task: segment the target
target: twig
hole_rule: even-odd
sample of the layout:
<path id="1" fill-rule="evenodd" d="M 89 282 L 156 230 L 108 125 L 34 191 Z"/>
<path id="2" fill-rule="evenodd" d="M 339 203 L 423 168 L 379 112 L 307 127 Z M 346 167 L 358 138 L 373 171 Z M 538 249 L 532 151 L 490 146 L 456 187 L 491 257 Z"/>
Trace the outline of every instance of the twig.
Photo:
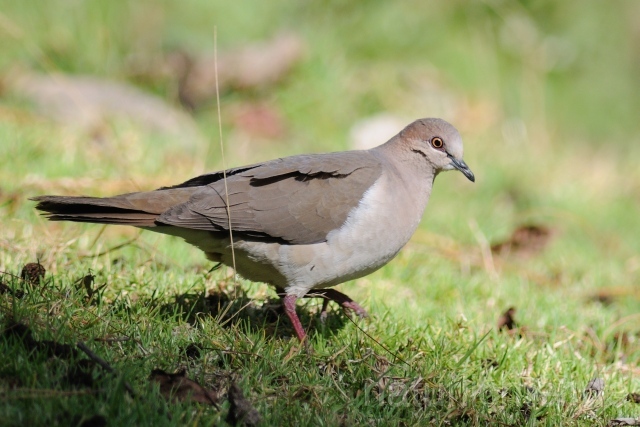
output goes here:
<path id="1" fill-rule="evenodd" d="M 99 338 L 95 338 L 94 341 L 103 342 L 125 342 L 130 340 L 132 339 L 128 336 L 123 336 L 119 337 L 109 337 Z"/>
<path id="2" fill-rule="evenodd" d="M 481 255 L 483 260 L 484 267 L 486 271 L 490 277 L 494 281 L 498 279 L 498 273 L 496 269 L 493 257 L 490 246 L 488 241 L 484 235 L 481 231 L 476 221 L 471 219 L 469 222 L 469 227 L 473 233 L 479 245 L 481 251 Z"/>
<path id="3" fill-rule="evenodd" d="M 77 347 L 85 353 L 92 360 L 101 366 L 105 370 L 113 375 L 116 375 L 116 371 L 112 368 L 110 364 L 100 357 L 87 347 L 82 341 L 77 343 Z M 124 381 L 123 384 L 127 392 L 129 393 L 131 397 L 135 398 L 136 394 L 130 384 L 126 381 Z"/>
<path id="4" fill-rule="evenodd" d="M 18 280 L 25 282 L 25 280 L 21 277 L 15 274 L 8 272 L 4 271 L 0 271 L 0 275 L 7 275 L 12 277 Z"/>
<path id="5" fill-rule="evenodd" d="M 237 273 L 232 226 L 231 213 L 229 201 L 229 195 L 227 183 L 226 163 L 224 154 L 222 128 L 220 96 L 218 77 L 217 37 L 217 26 L 214 26 L 214 61 L 215 83 L 216 95 L 217 113 L 219 132 L 219 137 L 221 156 L 223 164 L 223 179 L 225 191 L 225 196 L 226 208 L 228 219 L 228 225 L 232 259 L 232 265 L 234 272 L 234 285 L 237 285 L 237 278 L 236 280 Z"/>
<path id="6" fill-rule="evenodd" d="M 139 233 L 137 236 L 124 242 L 124 243 L 117 245 L 107 249 L 106 250 L 96 254 L 82 255 L 78 256 L 82 259 L 83 258 L 96 258 L 107 254 L 111 252 L 134 243 L 140 237 Z"/>
<path id="7" fill-rule="evenodd" d="M 106 229 L 107 225 L 108 224 L 103 224 L 98 233 L 95 237 L 94 239 L 89 246 L 89 249 L 91 249 L 95 246 L 99 239 L 102 235 Z"/>
<path id="8" fill-rule="evenodd" d="M 61 397 L 81 395 L 94 395 L 103 392 L 103 390 L 97 389 L 67 390 L 41 389 L 25 388 L 16 388 L 14 389 L 0 391 L 0 400 L 13 399 L 32 399 L 35 397 L 39 398 L 54 397 Z"/>
<path id="9" fill-rule="evenodd" d="M 403 359 L 396 353 L 392 352 L 390 349 L 380 342 L 378 341 L 369 334 L 358 325 L 351 317 L 347 315 L 346 318 L 354 324 L 357 329 L 358 329 L 370 339 L 377 344 L 385 351 L 389 354 L 395 359 L 403 363 L 408 366 L 412 366 L 410 364 Z"/>

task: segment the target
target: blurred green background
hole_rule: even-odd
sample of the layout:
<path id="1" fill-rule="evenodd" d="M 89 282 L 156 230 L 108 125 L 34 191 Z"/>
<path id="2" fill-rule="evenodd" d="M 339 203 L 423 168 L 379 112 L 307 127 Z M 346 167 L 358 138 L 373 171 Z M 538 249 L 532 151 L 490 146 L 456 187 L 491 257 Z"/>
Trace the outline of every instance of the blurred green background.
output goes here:
<path id="1" fill-rule="evenodd" d="M 19 63 L 35 71 L 89 74 L 122 80 L 130 79 L 132 58 L 155 59 L 171 48 L 181 47 L 196 52 L 213 49 L 213 27 L 217 26 L 220 49 L 266 39 L 283 30 L 295 31 L 307 43 L 305 59 L 283 85 L 269 89 L 267 95 L 280 107 L 296 132 L 292 141 L 301 139 L 322 149 L 332 148 L 352 123 L 367 114 L 385 111 L 415 117 L 434 114 L 416 92 L 420 85 L 432 85 L 482 109 L 490 109 L 478 124 L 467 116 L 464 130 L 474 137 L 489 126 L 498 127 L 509 119 L 523 120 L 533 145 L 537 135 L 545 135 L 557 145 L 571 141 L 609 147 L 637 143 L 636 123 L 640 106 L 640 49 L 640 6 L 633 0 L 611 3 L 595 1 L 571 2 L 537 1 L 443 1 L 369 2 L 337 1 L 301 2 L 277 0 L 273 2 L 171 1 L 57 1 L 41 2 L 2 1 L 0 28 L 0 70 L 6 71 Z M 169 88 L 159 85 L 146 88 L 165 95 Z M 205 113 L 202 121 L 213 121 L 213 117 Z"/>

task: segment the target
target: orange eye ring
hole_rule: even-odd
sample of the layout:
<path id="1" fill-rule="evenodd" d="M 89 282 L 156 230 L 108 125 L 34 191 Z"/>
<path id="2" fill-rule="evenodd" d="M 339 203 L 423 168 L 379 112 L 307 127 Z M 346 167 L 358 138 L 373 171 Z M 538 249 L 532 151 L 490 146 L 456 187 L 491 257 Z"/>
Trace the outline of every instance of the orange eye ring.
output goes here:
<path id="1" fill-rule="evenodd" d="M 435 137 L 431 139 L 431 144 L 434 148 L 438 149 L 442 149 L 444 145 L 443 139 L 439 137 Z"/>

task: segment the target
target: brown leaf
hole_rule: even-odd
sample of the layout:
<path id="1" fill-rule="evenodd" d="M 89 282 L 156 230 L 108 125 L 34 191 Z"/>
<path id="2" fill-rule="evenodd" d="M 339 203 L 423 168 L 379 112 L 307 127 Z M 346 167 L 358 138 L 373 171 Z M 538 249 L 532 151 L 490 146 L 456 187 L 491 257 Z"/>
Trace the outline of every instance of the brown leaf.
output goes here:
<path id="1" fill-rule="evenodd" d="M 99 296 L 100 292 L 107 286 L 107 282 L 101 285 L 94 288 L 95 276 L 90 273 L 80 279 L 76 280 L 75 284 L 77 289 L 81 289 L 83 287 L 86 293 L 87 300 L 90 301 L 92 300 L 94 296 Z"/>
<path id="2" fill-rule="evenodd" d="M 482 360 L 481 361 L 481 366 L 485 369 L 495 369 L 499 367 L 500 363 L 496 360 L 493 358 L 486 358 Z"/>
<path id="3" fill-rule="evenodd" d="M 46 269 L 39 263 L 27 263 L 23 268 L 20 276 L 23 280 L 32 285 L 37 285 L 40 283 L 40 279 L 45 277 Z"/>
<path id="4" fill-rule="evenodd" d="M 241 389 L 237 385 L 236 383 L 232 383 L 228 392 L 228 399 L 230 404 L 230 408 L 226 420 L 231 425 L 255 426 L 259 424 L 261 420 L 260 414 L 244 396 Z"/>
<path id="5" fill-rule="evenodd" d="M 640 418 L 627 418 L 621 417 L 623 418 L 618 418 L 608 421 L 610 422 L 606 425 L 609 427 L 628 426 L 640 426 Z"/>
<path id="6" fill-rule="evenodd" d="M 516 310 L 514 307 L 509 307 L 499 318 L 497 324 L 498 330 L 506 330 L 508 333 L 514 330 L 518 327 L 518 323 L 516 322 L 514 317 Z"/>
<path id="7" fill-rule="evenodd" d="M 553 236 L 553 230 L 547 227 L 539 225 L 530 224 L 517 227 L 509 238 L 501 242 L 494 243 L 491 247 L 491 251 L 495 254 L 502 255 L 509 255 L 511 254 L 525 258 L 533 255 L 543 250 Z"/>
<path id="8" fill-rule="evenodd" d="M 92 288 L 95 280 L 95 276 L 90 273 L 88 273 L 88 274 L 74 282 L 76 286 L 77 289 L 81 289 L 83 286 L 89 296 L 91 294 L 93 290 Z"/>
<path id="9" fill-rule="evenodd" d="M 630 300 L 628 299 L 640 300 L 640 292 L 636 286 L 608 286 L 598 290 L 587 297 L 590 301 L 598 302 L 604 305 L 609 305 L 617 300 L 624 299 Z"/>
<path id="10" fill-rule="evenodd" d="M 605 384 L 604 379 L 595 377 L 588 384 L 585 390 L 585 397 L 595 397 L 602 396 L 604 392 Z"/>
<path id="11" fill-rule="evenodd" d="M 640 393 L 636 392 L 632 393 L 629 393 L 626 398 L 627 400 L 633 403 L 640 404 Z"/>
<path id="12" fill-rule="evenodd" d="M 166 399 L 174 402 L 191 401 L 211 405 L 217 408 L 217 396 L 215 392 L 206 389 L 198 383 L 185 377 L 185 370 L 170 374 L 160 369 L 156 369 L 151 372 L 150 380 L 159 384 L 160 388 L 160 392 Z"/>
<path id="13" fill-rule="evenodd" d="M 85 288 L 91 289 L 95 280 L 95 276 L 90 273 L 88 274 L 82 278 L 82 283 Z"/>

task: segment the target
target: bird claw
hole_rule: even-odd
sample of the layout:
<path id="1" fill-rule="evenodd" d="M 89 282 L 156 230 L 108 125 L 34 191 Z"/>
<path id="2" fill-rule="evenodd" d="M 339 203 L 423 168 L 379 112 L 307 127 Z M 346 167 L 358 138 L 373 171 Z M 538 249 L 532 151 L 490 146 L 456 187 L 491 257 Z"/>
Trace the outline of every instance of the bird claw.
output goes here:
<path id="1" fill-rule="evenodd" d="M 328 306 L 328 304 L 330 300 L 325 298 L 323 301 L 323 303 L 320 315 L 320 322 L 324 325 L 328 316 L 328 310 L 327 312 Z"/>
<path id="2" fill-rule="evenodd" d="M 341 304 L 345 310 L 346 311 L 351 311 L 355 313 L 358 317 L 362 319 L 367 317 L 369 316 L 367 311 L 356 302 L 354 301 L 348 301 Z"/>
<path id="3" fill-rule="evenodd" d="M 349 301 L 336 301 L 342 306 L 344 311 L 348 314 L 351 312 L 355 313 L 360 319 L 365 318 L 369 316 L 367 311 L 361 306 L 356 302 L 351 300 Z M 321 323 L 325 323 L 328 316 L 328 307 L 329 299 L 325 299 L 323 302 L 323 306 L 320 315 L 320 319 Z"/>

